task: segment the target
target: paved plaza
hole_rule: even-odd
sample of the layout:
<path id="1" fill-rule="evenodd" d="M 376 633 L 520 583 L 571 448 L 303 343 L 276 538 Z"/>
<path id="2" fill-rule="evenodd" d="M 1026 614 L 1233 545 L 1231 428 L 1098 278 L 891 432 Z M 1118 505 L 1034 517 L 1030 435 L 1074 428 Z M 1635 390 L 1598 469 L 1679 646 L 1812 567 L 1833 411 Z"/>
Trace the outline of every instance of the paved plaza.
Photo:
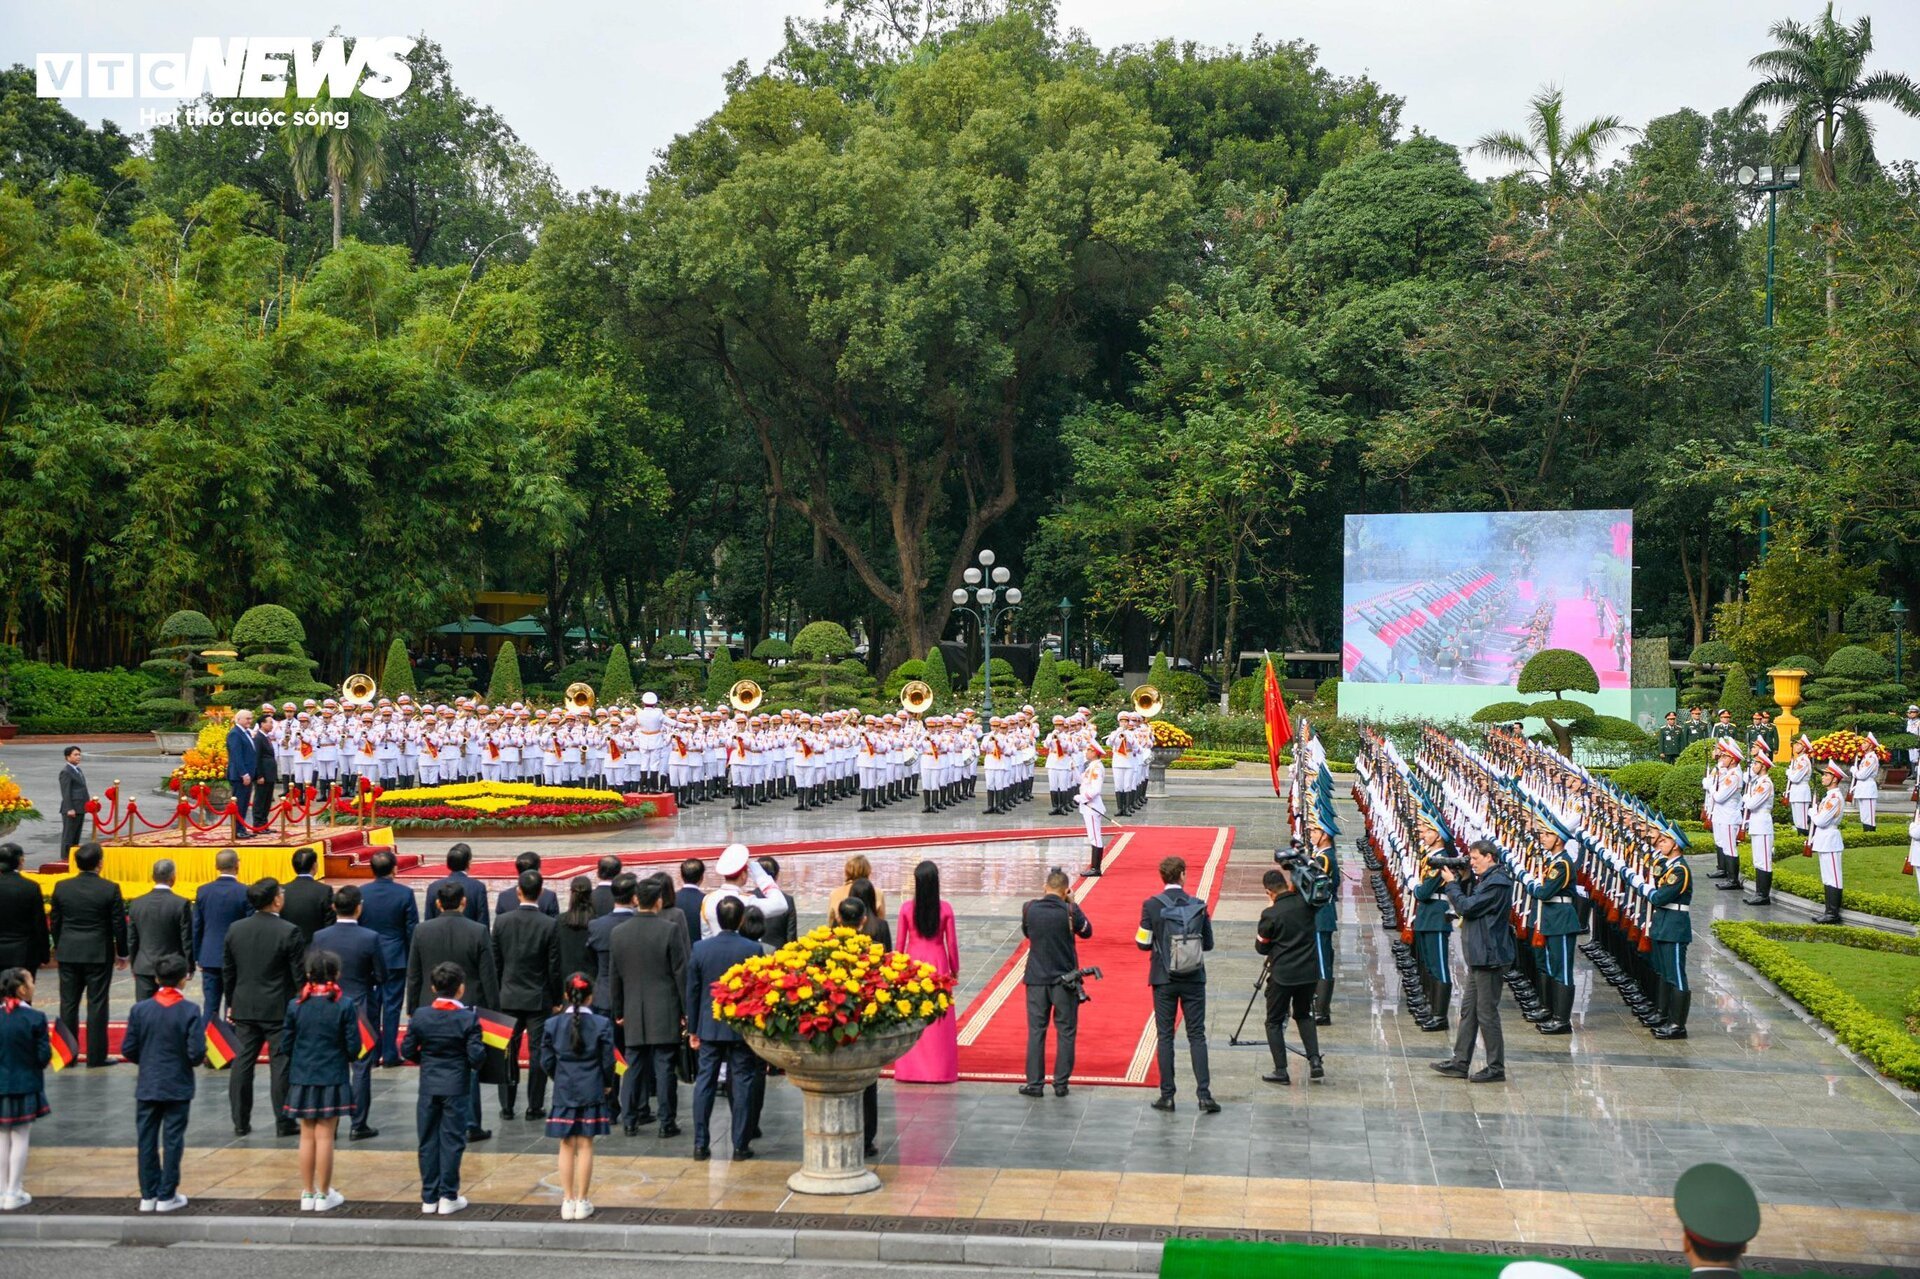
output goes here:
<path id="1" fill-rule="evenodd" d="M 1236 828 L 1216 914 L 1218 948 L 1208 962 L 1214 1091 L 1223 1114 L 1197 1114 L 1189 1082 L 1173 1115 L 1150 1111 L 1151 1089 L 1077 1086 L 1069 1098 L 1025 1099 L 1006 1084 L 881 1085 L 880 1192 L 844 1201 L 795 1196 L 784 1183 L 800 1156 L 799 1094 L 774 1081 L 756 1161 L 693 1163 L 690 1140 L 614 1136 L 600 1142 L 593 1197 L 608 1229 L 621 1223 L 771 1229 L 1152 1242 L 1179 1228 L 1346 1242 L 1423 1241 L 1424 1245 L 1579 1256 L 1661 1256 L 1679 1246 L 1669 1193 L 1679 1171 L 1700 1160 L 1726 1161 L 1750 1177 L 1765 1208 L 1757 1257 L 1920 1268 L 1920 1097 L 1888 1086 L 1709 938 L 1710 920 L 1758 916 L 1732 893 L 1702 892 L 1696 899 L 1692 1039 L 1656 1042 L 1582 959 L 1572 1037 L 1539 1038 L 1507 1008 L 1508 1083 L 1481 1087 L 1431 1074 L 1451 1036 L 1422 1033 L 1402 1008 L 1399 982 L 1362 865 L 1347 856 L 1332 1026 L 1321 1030 L 1327 1081 L 1271 1087 L 1257 1006 L 1239 1048 L 1227 1045 L 1260 972 L 1251 937 L 1283 812 L 1259 767 L 1227 773 L 1178 775 L 1139 818 L 1144 825 Z M 779 804 L 742 814 L 715 804 L 642 828 L 538 841 L 543 853 L 653 852 L 671 846 L 924 834 L 930 847 L 887 847 L 869 853 L 891 912 L 920 857 L 935 856 L 959 918 L 963 1008 L 1018 947 L 1018 913 L 1049 865 L 1079 866 L 1085 847 L 1076 837 L 939 846 L 942 833 L 991 826 L 1061 827 L 1039 804 L 996 819 L 975 811 L 922 816 L 913 805 L 865 816 L 846 803 L 805 815 Z M 49 1079 L 53 1116 L 37 1124 L 28 1180 L 37 1212 L 126 1212 L 134 1195 L 132 1069 L 70 1070 Z M 194 1113 L 183 1189 L 202 1210 L 299 1218 L 295 1147 L 261 1125 L 247 1140 L 232 1137 L 222 1076 L 207 1075 Z M 372 1122 L 382 1136 L 342 1147 L 336 1178 L 351 1218 L 397 1221 L 417 1203 L 411 1070 L 376 1071 Z M 530 1121 L 499 1121 L 489 1096 L 485 1119 L 496 1135 L 467 1155 L 474 1222 L 557 1222 L 553 1143 Z M 807 925 L 820 921 L 841 853 L 787 856 L 782 876 Z M 133 742 L 88 745 L 95 792 L 114 777 L 151 787 L 165 765 Z M 3 761 L 50 813 L 53 746 L 12 744 Z M 26 830 L 30 865 L 54 854 L 51 824 Z M 526 840 L 473 840 L 481 858 L 512 856 Z M 449 837 L 402 843 L 437 862 Z M 1339 814 L 1349 850 L 1358 814 L 1342 799 Z M 116 1020 L 131 1003 L 130 979 L 115 981 Z M 1092 987 L 1097 1002 L 1145 968 Z"/>

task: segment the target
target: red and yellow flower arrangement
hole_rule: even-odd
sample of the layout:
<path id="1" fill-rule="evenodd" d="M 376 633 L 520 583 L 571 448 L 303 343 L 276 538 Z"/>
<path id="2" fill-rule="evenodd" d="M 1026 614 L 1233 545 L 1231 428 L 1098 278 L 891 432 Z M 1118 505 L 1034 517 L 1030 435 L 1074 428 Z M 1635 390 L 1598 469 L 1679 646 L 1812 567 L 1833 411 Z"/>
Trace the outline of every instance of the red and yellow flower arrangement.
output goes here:
<path id="1" fill-rule="evenodd" d="M 811 1044 L 817 1051 L 852 1044 L 864 1034 L 930 1022 L 952 1009 L 953 979 L 902 952 L 890 951 L 848 927 L 821 926 L 770 954 L 751 957 L 727 971 L 711 988 L 714 1017 L 743 1032 L 753 1032 L 779 1042 Z"/>
<path id="2" fill-rule="evenodd" d="M 1858 759 L 1871 745 L 1865 735 L 1844 729 L 1829 733 L 1811 742 L 1808 754 L 1818 762 L 1837 761 L 1849 765 Z M 1890 758 L 1891 752 L 1883 747 L 1877 751 L 1883 763 Z"/>

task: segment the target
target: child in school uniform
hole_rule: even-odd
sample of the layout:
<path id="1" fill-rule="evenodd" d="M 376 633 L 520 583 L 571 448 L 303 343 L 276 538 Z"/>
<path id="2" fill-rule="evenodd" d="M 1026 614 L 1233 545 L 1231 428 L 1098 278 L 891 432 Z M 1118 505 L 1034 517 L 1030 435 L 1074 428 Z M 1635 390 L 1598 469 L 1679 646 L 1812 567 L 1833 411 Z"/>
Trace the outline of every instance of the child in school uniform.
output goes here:
<path id="1" fill-rule="evenodd" d="M 196 1088 L 194 1070 L 205 1061 L 206 1050 L 205 1030 L 199 1007 L 185 998 L 179 987 L 189 973 L 185 956 L 170 953 L 156 960 L 154 976 L 158 986 L 153 996 L 132 1006 L 122 1042 L 122 1057 L 137 1064 L 136 1097 L 136 1135 L 142 1212 L 170 1213 L 188 1206 L 188 1198 L 178 1191 L 186 1128 Z"/>
<path id="2" fill-rule="evenodd" d="M 545 1133 L 560 1141 L 558 1170 L 563 1194 L 561 1220 L 587 1220 L 595 1210 L 587 1197 L 592 1173 L 594 1138 L 609 1134 L 611 1123 L 609 1102 L 616 1085 L 614 1030 L 610 1020 L 590 1010 L 594 982 L 583 973 L 573 973 L 563 985 L 565 1006 L 560 1014 L 548 1020 L 539 1050 L 542 1067 L 552 1082 L 553 1092 Z"/>
<path id="3" fill-rule="evenodd" d="M 468 1129 L 478 1118 L 469 1112 L 473 1078 L 486 1053 L 476 1011 L 462 1004 L 466 974 L 459 964 L 443 961 L 428 974 L 435 998 L 430 1005 L 419 1008 L 410 1020 L 401 1047 L 401 1057 L 420 1066 L 417 1111 L 418 1157 L 422 1180 L 422 1215 L 455 1215 L 469 1204 L 460 1194 L 460 1171 Z"/>
<path id="4" fill-rule="evenodd" d="M 303 1186 L 301 1211 L 328 1212 L 342 1205 L 346 1198 L 331 1185 L 338 1120 L 355 1112 L 351 1069 L 360 1052 L 359 1013 L 353 1000 L 343 994 L 338 984 L 341 968 L 338 955 L 321 949 L 306 956 L 305 982 L 299 994 L 288 1003 L 279 1051 L 288 1059 L 288 1094 L 282 1117 L 298 1122 L 300 1130 L 300 1163 Z"/>
<path id="5" fill-rule="evenodd" d="M 16 967 L 0 972 L 0 1211 L 13 1211 L 32 1203 L 23 1186 L 32 1122 L 51 1113 L 43 1088 L 44 1072 L 51 1059 L 51 1040 L 46 1016 L 30 1006 L 36 988 L 31 970 Z"/>

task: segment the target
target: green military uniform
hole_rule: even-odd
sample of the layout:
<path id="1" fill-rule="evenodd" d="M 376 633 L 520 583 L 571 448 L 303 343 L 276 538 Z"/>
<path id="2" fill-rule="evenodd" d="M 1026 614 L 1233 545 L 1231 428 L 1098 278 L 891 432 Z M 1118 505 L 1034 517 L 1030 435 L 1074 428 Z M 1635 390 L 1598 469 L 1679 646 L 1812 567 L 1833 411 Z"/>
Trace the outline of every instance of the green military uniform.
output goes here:
<path id="1" fill-rule="evenodd" d="M 1443 1031 L 1448 1029 L 1451 996 L 1450 941 L 1452 922 L 1439 873 L 1428 868 L 1427 873 L 1413 888 L 1413 896 L 1417 904 L 1411 924 L 1417 961 L 1422 971 L 1422 981 L 1433 1015 L 1419 1023 L 1423 1031 Z"/>
<path id="2" fill-rule="evenodd" d="M 1661 989 L 1655 1005 L 1667 1020 L 1653 1031 L 1656 1037 L 1666 1039 L 1687 1038 L 1686 1024 L 1691 994 L 1686 981 L 1686 949 L 1692 938 L 1690 908 L 1693 891 L 1690 869 L 1677 850 L 1669 854 L 1667 864 L 1649 899 L 1654 910 L 1650 933 L 1653 964 Z"/>
<path id="3" fill-rule="evenodd" d="M 1686 745 L 1699 741 L 1705 740 L 1712 735 L 1712 726 L 1702 715 L 1691 713 L 1684 726 Z"/>
<path id="4" fill-rule="evenodd" d="M 1761 1219 L 1756 1195 L 1747 1180 L 1735 1170 L 1718 1163 L 1702 1163 L 1689 1168 L 1676 1181 L 1673 1206 L 1687 1236 L 1688 1246 L 1697 1254 L 1704 1252 L 1717 1258 L 1725 1254 L 1739 1255 L 1759 1232 Z M 1691 1272 L 1695 1275 L 1737 1274 L 1737 1263 L 1703 1259 Z"/>
<path id="5" fill-rule="evenodd" d="M 1710 730 L 1712 738 L 1721 739 L 1737 739 L 1739 734 L 1729 715 L 1724 721 L 1714 723 Z"/>
<path id="6" fill-rule="evenodd" d="M 1685 727 L 1675 717 L 1666 721 L 1659 730 L 1658 739 L 1659 753 L 1667 763 L 1672 764 L 1688 743 L 1688 735 Z"/>

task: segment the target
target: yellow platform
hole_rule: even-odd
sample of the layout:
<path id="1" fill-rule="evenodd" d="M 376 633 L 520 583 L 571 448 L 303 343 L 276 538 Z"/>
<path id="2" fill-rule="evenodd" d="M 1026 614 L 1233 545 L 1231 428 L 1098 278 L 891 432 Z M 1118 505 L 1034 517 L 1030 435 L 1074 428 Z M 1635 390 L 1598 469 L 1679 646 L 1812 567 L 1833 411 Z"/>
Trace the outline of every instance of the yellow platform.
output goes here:
<path id="1" fill-rule="evenodd" d="M 152 889 L 152 865 L 161 858 L 172 859 L 176 868 L 174 891 L 191 899 L 201 884 L 216 878 L 215 857 L 222 847 L 232 847 L 239 855 L 238 879 L 245 884 L 269 875 L 284 882 L 293 878 L 292 856 L 303 847 L 316 852 L 315 877 L 325 878 L 325 835 L 308 842 L 283 844 L 255 840 L 223 845 L 170 846 L 147 842 L 151 835 L 138 844 L 103 845 L 102 876 L 118 883 L 127 901 Z M 49 897 L 55 884 L 78 873 L 70 868 L 59 873 L 22 872 L 24 877 L 37 884 Z M 391 827 L 372 827 L 361 832 L 367 844 L 392 848 L 394 839 Z"/>

